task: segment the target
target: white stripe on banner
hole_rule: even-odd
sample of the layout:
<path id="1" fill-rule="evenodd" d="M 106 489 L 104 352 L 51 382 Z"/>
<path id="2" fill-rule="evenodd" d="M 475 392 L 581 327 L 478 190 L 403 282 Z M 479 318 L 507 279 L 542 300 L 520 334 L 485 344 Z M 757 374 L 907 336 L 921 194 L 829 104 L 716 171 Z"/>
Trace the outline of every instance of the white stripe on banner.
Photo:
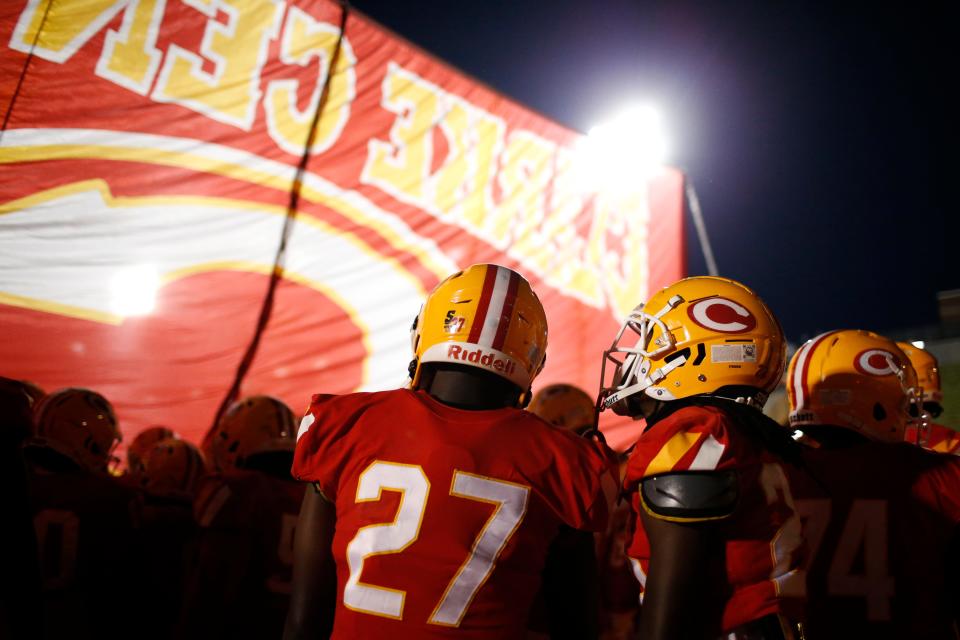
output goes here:
<path id="1" fill-rule="evenodd" d="M 505 301 L 509 286 L 512 273 L 509 269 L 497 266 L 497 273 L 493 290 L 484 321 L 483 328 L 478 343 L 482 346 L 491 347 L 498 331 Z"/>

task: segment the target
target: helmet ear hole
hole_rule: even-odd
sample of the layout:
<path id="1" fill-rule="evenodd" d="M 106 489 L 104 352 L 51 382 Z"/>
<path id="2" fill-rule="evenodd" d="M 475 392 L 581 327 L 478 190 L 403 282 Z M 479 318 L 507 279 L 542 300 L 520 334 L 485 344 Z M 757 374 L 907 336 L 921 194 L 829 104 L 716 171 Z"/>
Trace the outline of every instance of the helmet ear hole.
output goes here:
<path id="1" fill-rule="evenodd" d="M 875 403 L 873 409 L 873 416 L 875 420 L 879 421 L 883 421 L 887 416 L 887 414 L 883 407 L 880 403 Z"/>

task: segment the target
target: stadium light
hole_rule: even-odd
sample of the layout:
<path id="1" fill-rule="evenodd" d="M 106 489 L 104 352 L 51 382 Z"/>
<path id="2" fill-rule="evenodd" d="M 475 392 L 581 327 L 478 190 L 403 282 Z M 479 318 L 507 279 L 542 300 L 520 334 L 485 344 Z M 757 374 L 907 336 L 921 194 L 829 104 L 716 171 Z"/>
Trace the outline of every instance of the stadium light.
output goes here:
<path id="1" fill-rule="evenodd" d="M 591 128 L 583 139 L 578 159 L 581 164 L 584 176 L 591 188 L 614 192 L 635 189 L 638 184 L 656 172 L 666 162 L 669 146 L 661 117 L 658 111 L 650 105 L 638 105 L 624 109 L 608 121 Z"/>
<path id="2" fill-rule="evenodd" d="M 149 315 L 154 309 L 156 302 L 156 295 L 160 285 L 160 278 L 155 266 L 143 264 L 123 268 L 115 274 L 111 280 L 111 307 L 114 313 L 125 317 Z"/>

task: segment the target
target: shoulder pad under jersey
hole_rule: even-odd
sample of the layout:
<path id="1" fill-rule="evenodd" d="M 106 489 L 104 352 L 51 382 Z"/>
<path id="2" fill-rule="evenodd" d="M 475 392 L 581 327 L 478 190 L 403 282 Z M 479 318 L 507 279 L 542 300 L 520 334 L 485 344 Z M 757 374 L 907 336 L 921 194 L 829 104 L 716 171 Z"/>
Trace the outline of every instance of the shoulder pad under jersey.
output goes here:
<path id="1" fill-rule="evenodd" d="M 641 483 L 641 496 L 645 509 L 652 515 L 661 519 L 679 521 L 695 521 L 721 519 L 731 516 L 738 502 L 739 492 L 737 475 L 734 470 L 704 472 L 684 472 L 661 474 L 643 479 Z"/>

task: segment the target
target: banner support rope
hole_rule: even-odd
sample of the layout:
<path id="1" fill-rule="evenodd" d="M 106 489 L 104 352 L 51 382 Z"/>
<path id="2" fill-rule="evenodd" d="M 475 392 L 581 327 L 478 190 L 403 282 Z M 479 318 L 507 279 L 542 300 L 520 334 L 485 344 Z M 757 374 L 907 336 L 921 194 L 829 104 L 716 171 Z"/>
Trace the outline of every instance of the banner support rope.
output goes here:
<path id="1" fill-rule="evenodd" d="M 46 4 L 42 18 L 35 34 L 15 88 L 11 96 L 0 130 L 0 143 L 2 143 L 3 135 L 7 129 L 16 103 L 24 83 L 30 65 L 34 57 L 34 52 L 44 28 L 51 8 L 55 0 L 48 0 Z"/>
<path id="2" fill-rule="evenodd" d="M 266 329 L 272 314 L 276 290 L 283 277 L 286 251 L 298 210 L 303 179 L 309 161 L 310 151 L 315 140 L 320 119 L 328 98 L 330 85 L 339 59 L 349 11 L 349 2 L 342 0 L 339 33 L 333 53 L 330 58 L 329 69 L 322 88 L 304 146 L 304 150 L 297 167 L 291 187 L 290 197 L 268 286 L 261 308 L 254 334 L 237 369 L 233 382 L 217 411 L 212 424 L 204 439 L 206 443 L 212 436 L 219 421 L 222 416 L 239 395 L 240 388 L 255 357 L 263 334 Z"/>

